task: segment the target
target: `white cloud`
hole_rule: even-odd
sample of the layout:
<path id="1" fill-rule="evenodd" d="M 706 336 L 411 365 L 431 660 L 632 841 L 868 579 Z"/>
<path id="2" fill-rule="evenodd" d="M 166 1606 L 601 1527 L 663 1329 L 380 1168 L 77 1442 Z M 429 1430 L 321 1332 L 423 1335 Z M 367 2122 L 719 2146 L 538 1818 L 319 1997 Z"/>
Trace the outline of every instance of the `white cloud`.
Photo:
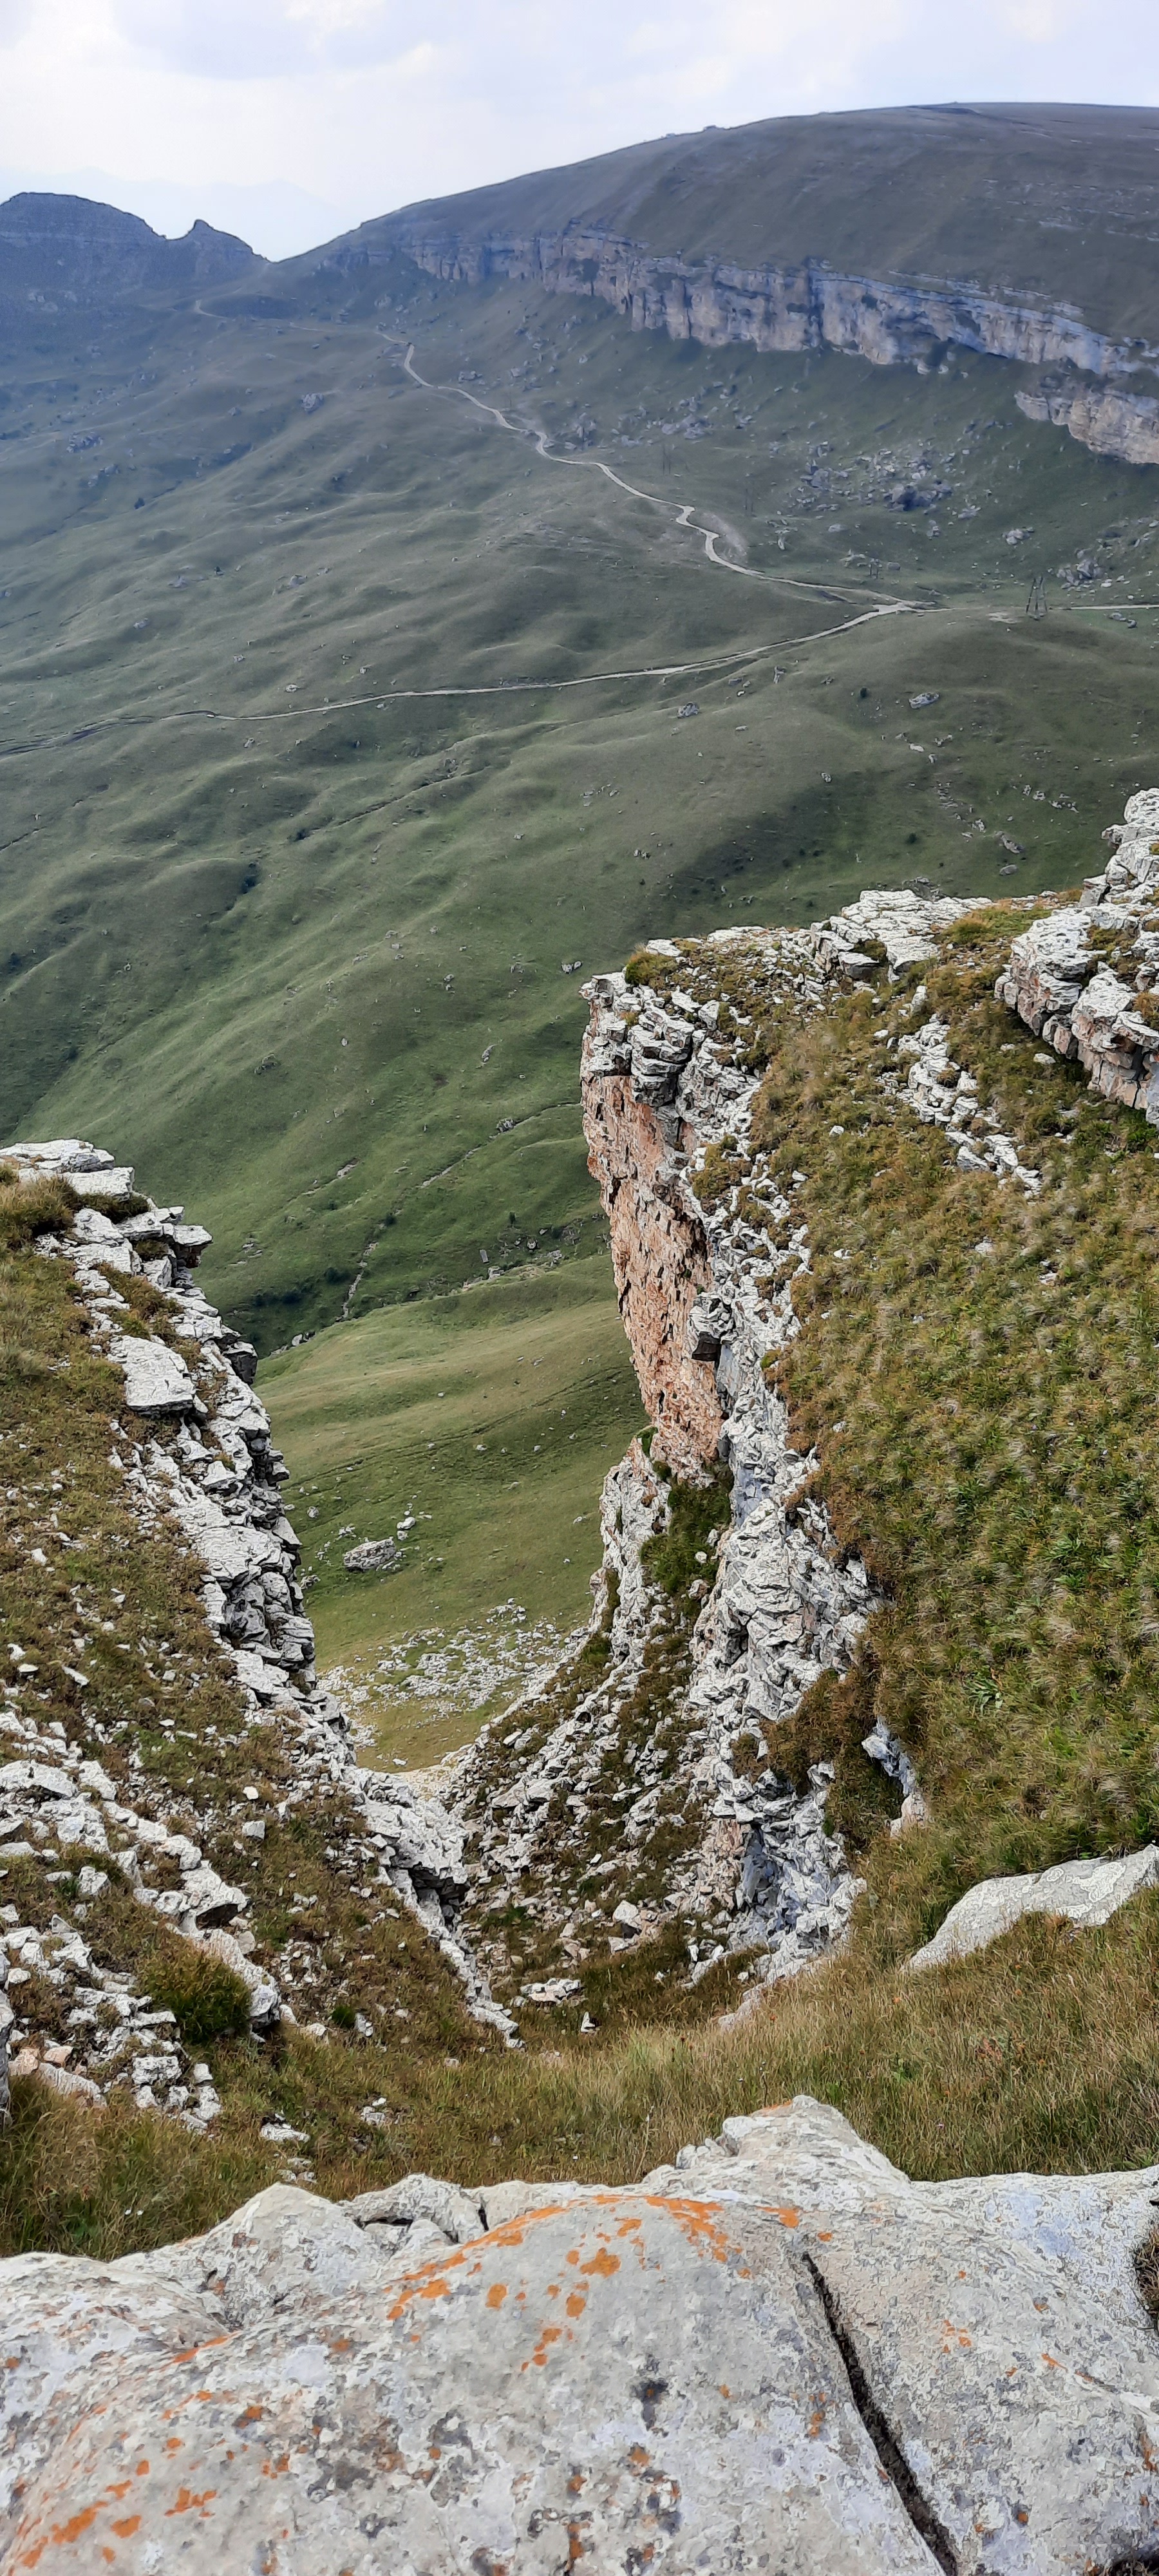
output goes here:
<path id="1" fill-rule="evenodd" d="M 583 9 L 549 0 L 0 0 L 0 163 L 63 173 L 94 166 L 121 183 L 210 190 L 287 186 L 313 194 L 350 224 L 404 202 L 591 155 L 659 132 L 821 109 L 957 98 L 1100 98 L 1136 102 L 1159 97 L 1159 15 L 1152 0 L 976 0 L 971 11 L 935 12 L 925 0 L 811 0 L 716 0 L 709 11 L 680 0 L 665 14 L 654 0 L 587 0 Z"/>
<path id="2" fill-rule="evenodd" d="M 26 31 L 32 19 L 33 0 L 0 0 L 0 48 L 11 47 Z"/>

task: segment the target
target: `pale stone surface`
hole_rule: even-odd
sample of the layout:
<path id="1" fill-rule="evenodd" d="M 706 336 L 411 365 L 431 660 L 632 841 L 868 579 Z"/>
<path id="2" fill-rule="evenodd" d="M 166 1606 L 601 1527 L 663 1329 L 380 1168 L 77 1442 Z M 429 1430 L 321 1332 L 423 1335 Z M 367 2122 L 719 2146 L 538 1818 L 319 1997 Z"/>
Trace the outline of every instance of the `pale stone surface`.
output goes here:
<path id="1" fill-rule="evenodd" d="M 184 1414 L 193 1408 L 196 1390 L 184 1360 L 159 1340 L 119 1334 L 110 1345 L 110 1355 L 119 1362 L 125 1371 L 127 1405 L 131 1411 L 149 1415 Z"/>
<path id="2" fill-rule="evenodd" d="M 437 2227 L 449 2243 L 465 2243 L 484 2233 L 479 2199 L 458 2189 L 454 2184 L 417 2172 L 384 2189 L 362 2194 L 344 2205 L 346 2215 L 359 2226 L 406 2224 L 423 2219 Z"/>
<path id="3" fill-rule="evenodd" d="M 1159 401 L 1136 384 L 1141 344 L 1100 333 L 1076 309 L 1026 302 L 978 279 L 842 275 L 822 258 L 748 267 L 724 257 L 658 253 L 591 218 L 574 218 L 562 232 L 538 229 L 529 237 L 479 226 L 467 233 L 433 227 L 430 216 L 406 212 L 383 227 L 379 258 L 400 245 L 417 264 L 436 276 L 476 280 L 495 275 L 563 294 L 604 299 L 636 329 L 650 329 L 710 347 L 747 342 L 764 351 L 841 350 L 880 365 L 928 362 L 931 343 L 948 344 L 1049 370 L 1042 380 L 1018 389 L 1014 398 L 1029 419 L 1055 422 L 1093 450 L 1139 464 L 1159 461 Z"/>
<path id="4" fill-rule="evenodd" d="M 939 935 L 967 913 L 985 908 L 988 898 L 920 897 L 909 889 L 865 890 L 854 902 L 817 927 L 812 935 L 820 961 L 844 972 L 852 972 L 856 981 L 870 958 L 862 953 L 866 943 L 884 950 L 891 968 L 929 960 L 938 954 Z"/>
<path id="5" fill-rule="evenodd" d="M 394 1539 L 389 1538 L 363 1541 L 344 1553 L 343 1564 L 347 1571 L 382 1571 L 393 1570 L 403 1562 L 402 1551 Z"/>
<path id="6" fill-rule="evenodd" d="M 1150 1845 L 1135 1854 L 1105 1860 L 1085 1859 L 1057 1865 L 1038 1873 L 979 1881 L 951 1908 L 935 1936 L 905 1963 L 910 1971 L 938 1966 L 985 1946 L 1030 1913 L 1065 1916 L 1081 1927 L 1099 1927 L 1136 1894 L 1159 1885 L 1159 1847 Z"/>
<path id="7" fill-rule="evenodd" d="M 996 985 L 997 995 L 1061 1056 L 1079 1061 L 1089 1073 L 1091 1088 L 1127 1107 L 1140 1109 L 1152 1125 L 1159 1125 L 1159 1032 L 1140 1007 L 1140 995 L 1154 995 L 1159 985 L 1159 931 L 1153 907 L 1159 880 L 1159 789 L 1138 791 L 1127 803 L 1124 823 L 1103 836 L 1112 843 L 1112 854 L 1101 872 L 1085 882 L 1081 905 L 1057 909 L 1031 924 L 1013 943 L 1008 963 Z M 1112 968 L 1102 950 L 1108 938 L 1126 955 Z"/>
<path id="8" fill-rule="evenodd" d="M 293 2566 L 294 2576 L 333 2576 L 339 2568 L 446 2571 L 503 2566 L 545 2576 L 581 2554 L 595 2567 L 756 2568 L 763 2563 L 860 2576 L 917 2576 L 931 2561 L 879 2465 L 853 2403 L 817 2297 L 775 2217 L 611 2191 L 590 2194 L 563 2213 L 530 2215 L 369 2296 L 355 2289 L 305 2313 L 288 2299 L 275 2316 L 158 2368 L 156 2354 L 94 2373 L 88 2401 L 56 2404 L 52 2458 L 27 2480 L 5 2568 L 31 2563 L 51 2536 L 53 2566 L 88 2570 L 122 2538 L 129 2475 L 135 2567 L 182 2565 L 193 2576 L 220 2576 L 221 2567 Z"/>
<path id="9" fill-rule="evenodd" d="M 0 2266 L 0 2575 L 123 2564 L 132 2576 L 263 2568 L 296 2576 L 405 2576 L 555 2576 L 562 2565 L 702 2576 L 932 2576 L 1087 2576 L 1154 2552 L 1159 2342 L 1136 2288 L 1131 2255 L 1153 2226 L 1159 2169 L 1092 2177 L 1016 2175 L 914 2185 L 828 2106 L 803 2098 L 741 2118 L 632 2189 L 506 2183 L 483 2193 L 489 2232 L 449 2245 L 426 2215 L 375 2221 L 369 2194 L 343 2211 L 288 2187 L 269 2189 L 201 2239 L 112 2265 L 33 2255 Z M 414 2175 L 412 2196 L 468 2200 L 451 2185 Z"/>
<path id="10" fill-rule="evenodd" d="M 534 2184 L 516 2178 L 483 2188 L 481 2195 L 482 2210 L 487 2230 L 495 2229 L 528 2212 L 559 2208 L 582 2194 L 582 2186 L 573 2182 L 545 2183 Z"/>

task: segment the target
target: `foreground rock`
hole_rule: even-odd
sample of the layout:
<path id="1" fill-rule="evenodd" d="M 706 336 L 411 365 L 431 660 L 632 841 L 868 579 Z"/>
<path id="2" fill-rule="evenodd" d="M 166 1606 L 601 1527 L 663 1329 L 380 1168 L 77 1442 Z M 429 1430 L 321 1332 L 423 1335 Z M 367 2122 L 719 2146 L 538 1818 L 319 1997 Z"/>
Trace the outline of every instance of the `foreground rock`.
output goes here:
<path id="1" fill-rule="evenodd" d="M 848 2576 L 955 2569 L 959 2576 L 1086 2576 L 1154 2550 L 1159 2523 L 1153 2464 L 1159 2431 L 1159 2343 L 1137 2289 L 1131 2255 L 1151 2229 L 1158 2170 L 1081 2179 L 1020 2176 L 914 2186 L 830 2109 L 806 2098 L 726 2126 L 723 2135 L 628 2189 L 505 2185 L 480 2195 L 412 2176 L 378 2224 L 363 2202 L 342 2209 L 275 2186 L 202 2239 L 111 2265 L 32 2255 L 0 2265 L 5 2369 L 0 2382 L 0 2568 L 168 2570 L 216 2576 L 223 2567 L 316 2576 L 387 2569 L 549 2576 L 562 2567 Z M 507 2214 L 482 2234 L 488 2201 Z"/>
<path id="2" fill-rule="evenodd" d="M 1125 1106 L 1142 1111 L 1152 1125 L 1159 1125 L 1159 926 L 1154 906 L 1159 880 L 1159 789 L 1138 792 L 1126 803 L 1124 824 L 1106 833 L 1113 852 L 1103 872 L 1085 882 L 1081 905 L 1054 909 L 1015 940 L 1007 967 L 997 983 L 998 996 L 1063 1057 L 1076 1059 L 1089 1071 L 1092 1088 Z"/>

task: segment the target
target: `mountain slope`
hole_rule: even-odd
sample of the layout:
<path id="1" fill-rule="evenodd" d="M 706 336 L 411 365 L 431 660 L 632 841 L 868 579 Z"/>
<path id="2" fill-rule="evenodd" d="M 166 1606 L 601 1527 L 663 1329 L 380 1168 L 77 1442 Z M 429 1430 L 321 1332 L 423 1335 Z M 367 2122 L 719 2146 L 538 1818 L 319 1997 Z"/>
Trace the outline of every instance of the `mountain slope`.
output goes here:
<path id="1" fill-rule="evenodd" d="M 651 251 L 695 259 L 717 254 L 750 265 L 818 260 L 855 275 L 971 280 L 1013 295 L 1080 307 L 1091 327 L 1114 336 L 1159 336 L 1158 109 L 1055 105 L 909 107 L 768 120 L 733 129 L 665 137 L 582 163 L 419 204 L 349 236 L 350 246 L 404 240 L 412 227 L 442 227 L 467 239 L 588 228 L 614 233 Z"/>
<path id="2" fill-rule="evenodd" d="M 1083 865 L 1094 823 L 1159 762 L 1154 738 L 1154 471 L 1089 453 L 1019 405 L 1043 405 L 1041 369 L 950 345 L 926 372 L 854 364 L 828 346 L 768 350 L 631 329 L 629 316 L 545 277 L 441 276 L 421 267 L 381 228 L 306 260 L 200 280 L 183 246 L 150 246 L 123 219 L 37 203 L 7 212 L 69 242 L 70 304 L 24 302 L 0 359 L 0 1089 L 7 1135 L 104 1131 L 163 1190 L 176 1170 L 215 1234 L 208 1270 L 217 1298 L 266 1352 L 380 1306 L 600 1250 L 597 1195 L 586 1169 L 575 1074 L 581 983 L 648 935 L 707 933 L 723 919 L 780 918 L 801 925 L 851 898 L 866 881 L 897 886 L 912 876 L 951 893 L 1065 884 Z M 679 236 L 640 218 L 652 240 L 711 241 L 751 181 L 809 147 L 837 175 L 860 136 L 879 174 L 864 198 L 864 268 L 901 255 L 890 229 L 889 166 L 915 189 L 913 153 L 935 168 L 923 115 L 768 131 L 663 147 L 687 188 Z M 1027 222 L 1061 261 L 1084 236 L 1055 233 L 1059 188 L 1080 212 L 1074 119 L 1041 118 Z M 969 170 L 1010 169 L 1010 119 L 951 118 L 944 238 L 968 240 Z M 550 180 L 579 211 L 634 221 L 623 166 Z M 296 1351 L 272 1393 L 304 1424 L 310 1371 Z M 1111 129 L 1075 111 L 1088 179 Z M 425 1449 L 398 1461 L 401 1505 L 427 1474 Z M 1143 177 L 1121 194 L 1121 222 L 1146 228 Z M 554 1513 L 548 1554 L 528 1583 L 539 1598 L 560 1558 Z M 374 1372 L 373 1410 L 394 1405 L 393 1362 Z M 134 262 L 186 262 L 166 283 L 141 283 Z M 330 1652 L 350 1633 L 320 1602 L 320 1635 Z M 1059 282 L 1021 251 L 1014 284 Z M 1149 331 L 1145 245 L 1132 292 Z"/>

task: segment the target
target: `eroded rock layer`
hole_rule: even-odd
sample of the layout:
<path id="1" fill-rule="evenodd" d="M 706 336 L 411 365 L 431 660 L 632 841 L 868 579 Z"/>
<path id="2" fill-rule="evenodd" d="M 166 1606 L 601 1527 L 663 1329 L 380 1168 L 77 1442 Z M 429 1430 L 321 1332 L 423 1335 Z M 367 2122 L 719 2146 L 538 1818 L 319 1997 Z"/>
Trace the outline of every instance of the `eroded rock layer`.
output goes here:
<path id="1" fill-rule="evenodd" d="M 676 255 L 654 255 L 638 243 L 583 224 L 527 236 L 488 230 L 477 236 L 430 225 L 419 216 L 392 219 L 386 236 L 431 275 L 474 284 L 497 276 L 564 294 L 600 298 L 632 324 L 712 347 L 744 342 L 768 352 L 830 348 L 880 365 L 935 366 L 948 346 L 960 347 L 1046 370 L 1041 384 L 1023 387 L 1016 398 L 1029 418 L 1055 422 L 1093 450 L 1137 464 L 1159 461 L 1159 401 L 1155 388 L 1159 351 L 1136 339 L 1122 344 L 1088 326 L 1073 308 L 1054 309 L 994 293 L 969 280 L 918 281 L 839 275 L 824 260 L 745 267 L 723 257 L 691 261 Z"/>

